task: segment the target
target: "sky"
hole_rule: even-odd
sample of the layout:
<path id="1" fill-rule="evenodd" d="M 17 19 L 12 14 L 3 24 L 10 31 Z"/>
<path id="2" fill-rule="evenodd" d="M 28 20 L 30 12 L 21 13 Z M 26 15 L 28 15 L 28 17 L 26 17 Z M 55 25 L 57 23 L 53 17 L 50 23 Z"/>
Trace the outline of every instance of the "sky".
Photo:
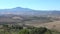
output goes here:
<path id="1" fill-rule="evenodd" d="M 60 0 L 0 0 L 0 9 L 9 9 L 13 8 L 18 7 L 28 8 L 36 10 L 60 10 Z"/>

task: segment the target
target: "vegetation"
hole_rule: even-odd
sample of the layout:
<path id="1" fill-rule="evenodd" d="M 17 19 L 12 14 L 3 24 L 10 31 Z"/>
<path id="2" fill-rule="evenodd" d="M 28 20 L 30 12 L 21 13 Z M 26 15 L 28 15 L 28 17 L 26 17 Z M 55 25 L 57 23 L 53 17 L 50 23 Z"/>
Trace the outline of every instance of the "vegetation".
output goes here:
<path id="1" fill-rule="evenodd" d="M 19 26 L 19 27 L 16 25 L 8 26 L 10 25 L 2 25 L 4 26 L 0 28 L 0 34 L 60 34 L 60 32 L 53 30 L 48 29 L 44 27 L 24 27 L 26 28 Z"/>

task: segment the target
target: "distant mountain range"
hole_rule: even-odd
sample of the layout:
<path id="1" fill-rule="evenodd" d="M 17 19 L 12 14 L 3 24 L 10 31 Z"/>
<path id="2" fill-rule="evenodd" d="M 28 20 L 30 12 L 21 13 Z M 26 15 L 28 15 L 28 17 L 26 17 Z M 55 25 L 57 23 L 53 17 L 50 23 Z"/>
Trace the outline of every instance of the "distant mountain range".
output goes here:
<path id="1" fill-rule="evenodd" d="M 33 10 L 28 8 L 21 8 L 21 7 L 12 8 L 12 9 L 0 9 L 0 24 L 7 24 L 8 22 L 9 24 L 12 23 L 12 24 L 15 24 L 15 23 L 21 23 L 25 21 L 29 21 L 25 23 L 29 23 L 30 22 L 34 24 L 34 23 L 37 23 L 38 22 L 38 23 L 41 23 L 41 21 L 44 22 L 46 21 L 47 22 L 47 21 L 50 21 L 50 19 L 49 19 L 50 17 L 48 19 L 46 18 L 47 16 L 50 16 L 53 17 L 52 19 L 55 19 L 54 16 L 60 16 L 60 11 L 56 11 L 56 10 L 50 10 L 50 11 L 47 10 L 47 11 L 43 11 L 43 10 Z M 40 21 L 39 18 L 42 18 Z M 42 16 L 44 16 L 43 18 Z M 35 19 L 37 19 L 35 20 Z M 46 16 L 46 17 L 45 16 Z"/>
<path id="2" fill-rule="evenodd" d="M 17 8 L 7 9 L 0 9 L 0 15 L 5 14 L 9 14 L 22 15 L 50 15 L 48 14 L 55 15 L 60 15 L 60 11 L 52 10 L 48 11 L 38 10 L 34 10 L 27 8 L 15 7 Z"/>

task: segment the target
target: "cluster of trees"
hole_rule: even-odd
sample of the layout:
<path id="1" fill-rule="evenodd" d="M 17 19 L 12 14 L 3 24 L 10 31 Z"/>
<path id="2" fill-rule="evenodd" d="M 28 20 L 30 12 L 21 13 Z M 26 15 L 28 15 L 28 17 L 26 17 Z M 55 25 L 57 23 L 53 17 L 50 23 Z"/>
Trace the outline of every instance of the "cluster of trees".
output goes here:
<path id="1" fill-rule="evenodd" d="M 38 28 L 28 29 L 23 29 L 18 33 L 21 34 L 44 34 L 47 30 L 48 29 L 44 28 L 40 27 L 42 28 Z"/>
<path id="2" fill-rule="evenodd" d="M 0 34 L 60 34 L 60 32 L 53 31 L 48 29 L 44 27 L 26 27 L 26 28 L 18 26 L 13 26 L 9 27 L 8 25 L 3 25 L 3 31 L 0 30 Z"/>

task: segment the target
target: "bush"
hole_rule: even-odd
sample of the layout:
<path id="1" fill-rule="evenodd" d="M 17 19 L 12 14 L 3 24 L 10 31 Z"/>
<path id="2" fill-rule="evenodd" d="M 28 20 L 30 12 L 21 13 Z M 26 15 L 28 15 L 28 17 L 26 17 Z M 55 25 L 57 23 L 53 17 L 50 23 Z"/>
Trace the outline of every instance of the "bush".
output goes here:
<path id="1" fill-rule="evenodd" d="M 21 34 L 29 34 L 29 30 L 27 29 L 23 29 L 18 33 Z"/>

